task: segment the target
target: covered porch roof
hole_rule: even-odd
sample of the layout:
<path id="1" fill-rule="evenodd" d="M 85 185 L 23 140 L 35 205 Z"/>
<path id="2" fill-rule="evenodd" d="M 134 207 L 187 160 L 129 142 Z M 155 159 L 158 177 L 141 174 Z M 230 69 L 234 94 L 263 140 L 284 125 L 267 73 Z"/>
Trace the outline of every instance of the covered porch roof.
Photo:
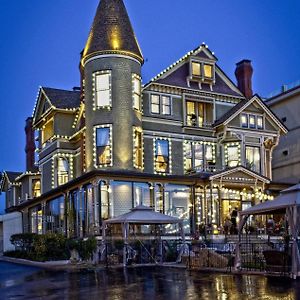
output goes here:
<path id="1" fill-rule="evenodd" d="M 214 174 L 209 177 L 209 180 L 213 182 L 221 182 L 225 184 L 242 184 L 251 186 L 256 185 L 263 185 L 268 184 L 271 182 L 268 178 L 248 169 L 242 166 L 239 166 L 231 168 L 219 172 Z"/>
<path id="2" fill-rule="evenodd" d="M 175 224 L 182 223 L 182 220 L 178 218 L 159 213 L 152 210 L 152 208 L 146 206 L 140 205 L 134 208 L 129 212 L 114 218 L 104 221 L 104 224 L 122 224 L 126 223 L 141 224 Z"/>

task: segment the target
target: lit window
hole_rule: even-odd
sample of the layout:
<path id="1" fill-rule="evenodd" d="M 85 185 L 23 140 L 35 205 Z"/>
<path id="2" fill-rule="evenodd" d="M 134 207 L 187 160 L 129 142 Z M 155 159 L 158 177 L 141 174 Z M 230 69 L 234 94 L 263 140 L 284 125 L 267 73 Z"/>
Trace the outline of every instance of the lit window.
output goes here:
<path id="1" fill-rule="evenodd" d="M 196 62 L 192 62 L 192 76 L 201 76 L 201 63 Z"/>
<path id="2" fill-rule="evenodd" d="M 163 96 L 161 97 L 162 101 L 162 114 L 166 115 L 170 115 L 171 113 L 171 100 L 169 96 Z"/>
<path id="3" fill-rule="evenodd" d="M 199 102 L 197 102 L 187 101 L 186 106 L 186 114 L 187 114 L 186 118 L 186 122 L 188 126 L 199 127 L 203 127 L 211 125 L 212 124 L 207 121 L 208 114 L 209 113 L 205 111 L 208 110 L 210 106 L 205 103 Z M 212 111 L 213 110 L 209 111 L 212 112 Z"/>
<path id="4" fill-rule="evenodd" d="M 260 173 L 260 147 L 246 146 L 246 167 L 258 173 Z"/>
<path id="5" fill-rule="evenodd" d="M 212 78 L 212 65 L 206 64 L 204 64 L 204 76 L 207 78 Z"/>
<path id="6" fill-rule="evenodd" d="M 213 145 L 206 145 L 205 150 L 205 159 L 208 164 L 210 164 L 214 162 L 214 149 Z"/>
<path id="7" fill-rule="evenodd" d="M 53 137 L 54 133 L 54 122 L 52 118 L 51 120 L 50 120 L 43 126 L 42 133 L 42 144 L 44 145 L 49 139 Z"/>
<path id="8" fill-rule="evenodd" d="M 110 71 L 106 71 L 102 73 L 96 73 L 95 78 L 95 84 L 96 102 L 96 106 L 99 107 L 104 107 L 111 106 L 111 73 Z"/>
<path id="9" fill-rule="evenodd" d="M 160 100 L 159 95 L 151 95 L 151 113 L 159 114 L 160 112 Z"/>
<path id="10" fill-rule="evenodd" d="M 249 115 L 249 128 L 256 128 L 256 119 L 255 115 Z"/>
<path id="11" fill-rule="evenodd" d="M 156 95 L 152 94 L 151 97 L 151 113 L 156 114 L 171 115 L 171 97 L 169 96 L 161 95 Z"/>
<path id="12" fill-rule="evenodd" d="M 239 162 L 240 162 L 239 157 L 239 147 L 236 145 L 231 145 L 233 146 L 228 146 L 226 147 L 227 151 L 227 166 L 230 167 L 234 167 L 238 166 Z"/>
<path id="13" fill-rule="evenodd" d="M 35 198 L 40 196 L 41 194 L 41 184 L 40 180 L 36 179 L 34 180 L 32 180 L 32 197 Z"/>
<path id="14" fill-rule="evenodd" d="M 187 101 L 187 125 L 190 126 L 197 126 L 197 119 L 195 107 L 196 103 L 195 102 Z"/>
<path id="15" fill-rule="evenodd" d="M 134 128 L 134 145 L 133 152 L 134 162 L 134 166 L 137 168 L 142 168 L 143 166 L 143 155 L 142 136 L 142 130 L 139 128 Z"/>
<path id="16" fill-rule="evenodd" d="M 67 159 L 65 158 L 58 158 L 57 176 L 57 181 L 58 185 L 62 185 L 68 182 L 69 178 L 69 163 Z"/>
<path id="17" fill-rule="evenodd" d="M 257 129 L 263 129 L 263 117 L 261 116 L 257 116 Z"/>
<path id="18" fill-rule="evenodd" d="M 160 139 L 156 139 L 155 144 L 155 171 L 159 173 L 169 173 L 170 169 L 169 154 L 169 141 L 167 140 Z"/>
<path id="19" fill-rule="evenodd" d="M 203 169 L 204 162 L 203 149 L 203 145 L 201 144 L 195 144 L 194 147 L 194 167 L 197 169 Z"/>
<path id="20" fill-rule="evenodd" d="M 107 165 L 111 164 L 111 148 L 110 131 L 110 127 L 106 127 L 102 128 L 97 128 L 96 131 L 96 161 L 99 166 Z"/>
<path id="21" fill-rule="evenodd" d="M 209 166 L 215 163 L 215 153 L 214 146 L 212 145 L 205 145 L 201 143 L 197 142 L 188 142 L 185 146 L 185 169 L 187 170 L 196 169 L 196 171 L 201 171 L 209 169 Z"/>
<path id="22" fill-rule="evenodd" d="M 241 117 L 241 124 L 243 128 L 248 128 L 248 115 L 246 114 L 242 114 Z"/>
<path id="23" fill-rule="evenodd" d="M 134 73 L 132 78 L 133 90 L 133 108 L 139 111 L 141 111 L 141 81 L 139 76 L 135 74 Z"/>

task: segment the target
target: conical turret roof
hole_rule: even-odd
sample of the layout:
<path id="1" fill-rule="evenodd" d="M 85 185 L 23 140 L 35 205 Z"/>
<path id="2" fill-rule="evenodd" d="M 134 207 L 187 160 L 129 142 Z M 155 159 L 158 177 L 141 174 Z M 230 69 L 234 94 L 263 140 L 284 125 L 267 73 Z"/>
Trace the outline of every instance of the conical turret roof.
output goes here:
<path id="1" fill-rule="evenodd" d="M 143 64 L 143 57 L 135 35 L 127 12 L 123 0 L 101 0 L 98 7 L 89 36 L 88 40 L 82 55 L 83 61 L 85 61 L 90 57 L 99 54 L 112 53 L 128 55 L 137 59 Z"/>

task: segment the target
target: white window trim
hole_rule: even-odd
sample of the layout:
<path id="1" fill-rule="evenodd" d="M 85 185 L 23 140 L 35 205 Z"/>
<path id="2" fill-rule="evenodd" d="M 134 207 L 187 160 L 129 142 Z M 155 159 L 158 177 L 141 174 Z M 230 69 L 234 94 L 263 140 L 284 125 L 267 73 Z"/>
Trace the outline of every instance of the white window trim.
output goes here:
<path id="1" fill-rule="evenodd" d="M 172 154 L 171 150 L 172 150 L 171 140 L 170 138 L 158 137 L 157 138 L 153 138 L 153 166 L 154 174 L 166 175 L 171 174 L 172 174 Z M 169 172 L 162 172 L 156 171 L 156 141 L 159 140 L 164 140 L 168 141 L 168 145 L 169 149 L 168 148 L 169 154 Z"/>
<path id="2" fill-rule="evenodd" d="M 102 71 L 97 71 L 93 73 L 93 81 L 92 85 L 93 93 L 93 110 L 96 111 L 97 109 L 101 109 L 105 108 L 109 110 L 112 108 L 112 71 L 110 70 L 100 70 Z M 97 105 L 96 85 L 96 79 L 97 75 L 102 75 L 104 74 L 109 74 L 109 105 L 105 105 L 101 106 Z"/>
<path id="3" fill-rule="evenodd" d="M 153 115 L 172 116 L 173 112 L 173 98 L 172 96 L 168 94 L 150 93 L 149 102 L 149 110 L 151 115 Z M 168 97 L 170 100 L 170 114 L 164 114 L 162 113 L 163 109 L 162 110 L 163 105 L 162 101 L 162 97 Z M 160 97 L 159 98 L 159 112 L 157 113 L 153 112 L 152 109 L 152 95 Z"/>
<path id="4" fill-rule="evenodd" d="M 93 153 L 94 167 L 98 169 L 109 167 L 112 167 L 113 165 L 113 139 L 112 124 L 106 124 L 102 125 L 98 125 L 94 126 L 93 139 Z M 110 159 L 110 164 L 106 164 L 100 165 L 97 164 L 97 158 L 96 151 L 97 153 L 96 137 L 96 133 L 98 128 L 109 128 L 110 130 L 110 135 L 109 139 L 110 145 L 110 155 L 111 161 Z"/>
<path id="5" fill-rule="evenodd" d="M 143 111 L 142 102 L 142 89 L 141 76 L 135 73 L 133 73 L 132 76 L 132 105 L 133 109 L 139 112 L 141 112 Z M 135 93 L 134 86 L 134 80 L 137 79 L 140 81 L 140 90 L 138 95 L 139 97 L 139 109 L 135 107 L 135 101 L 134 96 L 138 94 Z"/>
<path id="6" fill-rule="evenodd" d="M 141 127 L 135 127 L 134 125 L 133 130 L 133 147 L 134 149 L 135 141 L 135 132 L 136 130 L 141 132 L 141 139 L 142 155 L 142 166 L 139 166 L 135 164 L 135 153 L 133 153 L 133 164 L 134 168 L 141 170 L 144 170 L 144 146 L 143 131 Z"/>
<path id="7" fill-rule="evenodd" d="M 239 117 L 240 119 L 240 126 L 242 129 L 259 130 L 265 130 L 265 116 L 263 114 L 251 113 L 246 112 L 242 112 Z M 247 127 L 243 127 L 242 124 L 242 115 L 246 115 L 247 117 L 248 122 L 247 123 Z M 255 127 L 253 128 L 250 127 L 250 116 L 254 116 L 255 118 Z M 262 128 L 258 128 L 257 119 L 259 117 L 263 118 L 262 119 Z"/>
<path id="8" fill-rule="evenodd" d="M 203 141 L 199 141 L 185 140 L 184 143 L 184 170 L 187 171 L 188 171 L 187 166 L 187 146 L 188 144 L 192 144 L 192 166 L 193 164 L 193 160 L 195 156 L 195 155 L 193 152 L 194 145 L 200 144 L 206 146 L 206 145 L 210 145 L 214 148 L 212 148 L 213 158 L 213 162 L 215 165 L 216 161 L 216 143 Z M 205 146 L 203 149 L 203 171 L 207 170 L 208 169 L 208 165 L 205 156 Z M 193 165 L 191 170 L 193 170 L 196 168 Z"/>

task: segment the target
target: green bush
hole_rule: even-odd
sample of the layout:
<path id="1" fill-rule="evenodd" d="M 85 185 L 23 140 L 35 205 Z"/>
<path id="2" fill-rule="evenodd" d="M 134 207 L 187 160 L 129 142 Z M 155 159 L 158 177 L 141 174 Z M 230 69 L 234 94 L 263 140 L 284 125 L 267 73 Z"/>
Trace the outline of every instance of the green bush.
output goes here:
<path id="1" fill-rule="evenodd" d="M 29 259 L 36 261 L 64 260 L 70 258 L 70 250 L 77 250 L 82 260 L 88 260 L 92 258 L 93 254 L 96 250 L 97 246 L 97 240 L 94 238 L 89 238 L 85 240 L 68 239 L 61 234 L 48 233 L 44 235 L 30 234 L 19 234 L 11 236 L 11 243 L 16 247 L 16 251 L 9 251 L 3 254 L 6 256 L 17 258 Z"/>
<path id="2" fill-rule="evenodd" d="M 36 259 L 41 261 L 50 260 L 61 260 L 68 259 L 69 257 L 69 252 L 66 246 L 67 239 L 62 235 L 61 234 L 47 233 L 49 234 L 42 235 L 38 235 L 35 239 L 33 245 L 33 251 L 32 253 L 33 257 L 31 258 Z"/>
<path id="3" fill-rule="evenodd" d="M 16 250 L 19 250 L 29 252 L 32 250 L 33 245 L 34 241 L 37 236 L 36 234 L 30 233 L 21 233 L 23 234 L 18 234 L 12 235 L 10 239 L 11 243 L 15 246 Z"/>
<path id="4" fill-rule="evenodd" d="M 28 257 L 28 253 L 25 251 L 20 250 L 16 250 L 14 251 L 10 251 L 4 252 L 4 256 L 15 258 L 26 259 L 30 258 Z"/>
<path id="5" fill-rule="evenodd" d="M 96 251 L 97 247 L 97 240 L 94 238 L 89 238 L 86 240 L 81 240 L 79 243 L 79 247 L 78 251 L 81 258 L 86 261 L 92 258 L 94 252 Z"/>

